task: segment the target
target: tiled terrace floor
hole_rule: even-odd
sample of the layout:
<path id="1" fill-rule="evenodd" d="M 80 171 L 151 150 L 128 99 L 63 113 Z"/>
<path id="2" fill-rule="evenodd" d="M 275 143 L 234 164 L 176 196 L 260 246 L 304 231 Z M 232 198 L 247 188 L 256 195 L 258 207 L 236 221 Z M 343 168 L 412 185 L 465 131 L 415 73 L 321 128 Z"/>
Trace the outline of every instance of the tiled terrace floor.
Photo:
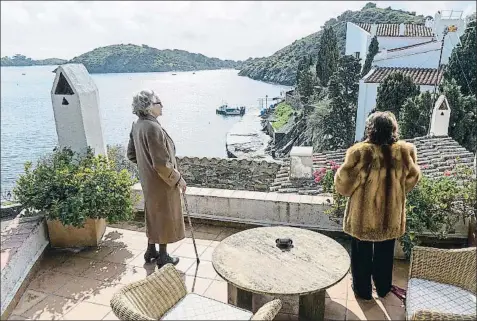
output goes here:
<path id="1" fill-rule="evenodd" d="M 140 230 L 136 231 L 107 227 L 102 246 L 98 249 L 87 250 L 76 253 L 70 252 L 49 250 L 40 264 L 40 270 L 29 286 L 10 317 L 10 320 L 40 319 L 45 320 L 117 320 L 108 303 L 114 292 L 124 285 L 145 277 L 156 269 L 155 263 L 144 264 L 143 257 L 147 236 Z M 404 309 L 398 299 L 392 293 L 382 300 L 376 299 L 370 302 L 363 302 L 354 297 L 350 284 L 350 275 L 341 282 L 327 291 L 325 318 L 331 320 L 404 320 Z M 194 292 L 226 302 L 227 298 L 227 284 L 214 271 L 211 261 L 212 252 L 222 239 L 238 231 L 233 229 L 204 226 L 195 226 L 198 249 L 201 259 L 195 280 Z M 189 238 L 169 246 L 168 251 L 181 258 L 177 268 L 185 273 L 185 279 L 189 292 L 192 289 L 196 267 L 195 255 L 191 239 Z M 406 283 L 408 264 L 396 260 L 394 276 L 394 284 L 405 288 Z"/>

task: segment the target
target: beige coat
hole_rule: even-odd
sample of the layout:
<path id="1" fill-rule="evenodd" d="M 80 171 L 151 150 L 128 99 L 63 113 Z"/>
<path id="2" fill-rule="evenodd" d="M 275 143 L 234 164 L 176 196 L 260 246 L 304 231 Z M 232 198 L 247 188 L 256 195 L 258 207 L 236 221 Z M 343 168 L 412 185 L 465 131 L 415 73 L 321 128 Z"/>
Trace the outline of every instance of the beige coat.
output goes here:
<path id="1" fill-rule="evenodd" d="M 177 242 L 185 237 L 185 231 L 180 192 L 178 185 L 181 176 L 177 169 L 175 145 L 170 137 L 153 116 L 139 117 L 137 122 L 133 123 L 127 153 L 128 159 L 138 165 L 139 176 L 144 196 L 145 203 L 146 233 L 149 240 L 157 244 L 165 244 Z"/>
<path id="2" fill-rule="evenodd" d="M 360 240 L 367 241 L 381 241 L 398 238 L 404 234 L 406 223 L 405 205 L 406 201 L 406 194 L 412 190 L 419 180 L 421 175 L 417 162 L 416 149 L 414 145 L 400 141 L 390 146 L 381 148 L 382 147 L 366 142 L 358 143 L 348 149 L 344 163 L 337 171 L 334 181 L 337 192 L 350 197 L 346 206 L 343 224 L 344 232 Z"/>

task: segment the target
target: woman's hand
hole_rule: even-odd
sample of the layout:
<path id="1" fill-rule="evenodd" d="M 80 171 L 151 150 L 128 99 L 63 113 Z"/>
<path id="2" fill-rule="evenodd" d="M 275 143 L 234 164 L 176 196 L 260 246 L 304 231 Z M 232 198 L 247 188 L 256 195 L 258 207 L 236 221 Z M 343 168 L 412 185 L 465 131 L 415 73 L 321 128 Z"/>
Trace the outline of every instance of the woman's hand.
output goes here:
<path id="1" fill-rule="evenodd" d="M 182 192 L 184 193 L 186 192 L 187 184 L 185 180 L 184 180 L 182 176 L 181 175 L 180 181 L 179 179 L 178 185 Z"/>

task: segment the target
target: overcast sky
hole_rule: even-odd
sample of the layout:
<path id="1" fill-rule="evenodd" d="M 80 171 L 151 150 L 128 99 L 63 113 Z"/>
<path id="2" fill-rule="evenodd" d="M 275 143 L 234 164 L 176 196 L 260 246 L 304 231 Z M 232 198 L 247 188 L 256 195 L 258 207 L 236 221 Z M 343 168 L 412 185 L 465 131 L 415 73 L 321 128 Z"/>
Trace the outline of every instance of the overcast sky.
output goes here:
<path id="1" fill-rule="evenodd" d="M 1 1 L 1 56 L 20 53 L 35 59 L 40 59 L 53 57 L 69 59 L 100 46 L 123 43 L 144 44 L 161 49 L 182 49 L 224 59 L 244 60 L 250 57 L 258 57 L 267 56 L 298 39 L 317 31 L 329 19 L 337 16 L 346 10 L 360 10 L 368 1 L 341 2 L 321 1 L 261 1 L 227 2 L 223 1 L 203 2 L 196 1 L 172 2 L 154 2 L 124 1 L 92 2 L 88 1 L 64 2 L 30 1 L 32 2 Z M 476 11 L 475 1 L 377 1 L 377 6 L 415 11 L 419 14 L 434 16 L 436 10 L 463 10 L 465 15 Z"/>

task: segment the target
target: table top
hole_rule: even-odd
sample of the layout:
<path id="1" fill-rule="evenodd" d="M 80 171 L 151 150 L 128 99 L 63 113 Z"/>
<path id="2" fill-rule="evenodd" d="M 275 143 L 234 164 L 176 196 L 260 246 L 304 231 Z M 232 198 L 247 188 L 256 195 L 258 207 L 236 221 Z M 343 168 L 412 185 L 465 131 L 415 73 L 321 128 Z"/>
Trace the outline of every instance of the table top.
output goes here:
<path id="1" fill-rule="evenodd" d="M 345 277 L 349 270 L 350 264 L 350 257 L 344 247 L 334 240 L 321 234 L 309 230 L 280 226 L 278 227 L 264 227 L 249 229 L 235 234 L 224 239 L 213 252 L 212 261 L 214 268 L 218 274 L 228 282 L 241 289 L 255 293 L 275 295 L 307 295 L 331 287 Z M 294 246 L 288 250 L 282 250 L 277 247 L 275 242 L 277 238 L 291 238 Z"/>

